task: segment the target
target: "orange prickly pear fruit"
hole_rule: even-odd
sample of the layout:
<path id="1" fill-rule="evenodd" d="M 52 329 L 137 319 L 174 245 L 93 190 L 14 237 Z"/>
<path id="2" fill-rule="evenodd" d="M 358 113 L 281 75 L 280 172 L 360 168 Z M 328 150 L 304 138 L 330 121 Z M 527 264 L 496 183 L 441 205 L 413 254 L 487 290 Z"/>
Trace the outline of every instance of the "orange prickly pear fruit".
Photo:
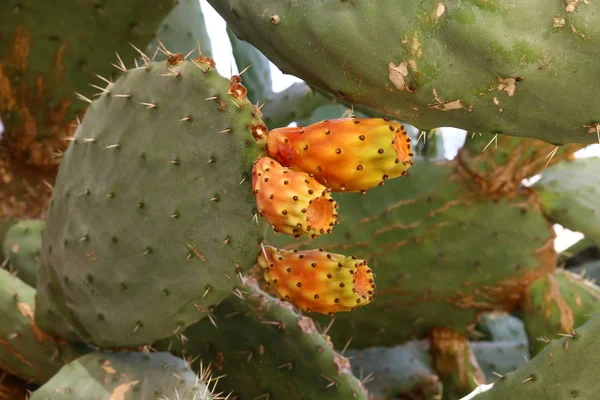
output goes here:
<path id="1" fill-rule="evenodd" d="M 380 118 L 343 118 L 332 120 L 327 120 L 304 127 L 287 127 L 270 130 L 267 137 L 269 155 L 285 166 L 314 175 L 319 182 L 337 192 L 363 192 L 382 183 L 387 179 L 405 175 L 412 164 L 411 141 L 403 125 Z"/>
<path id="2" fill-rule="evenodd" d="M 322 234 L 331 233 L 332 229 L 336 224 L 338 203 L 333 200 L 330 194 L 330 190 L 304 172 L 294 171 L 286 167 L 281 166 L 276 160 L 268 157 L 262 157 L 254 165 L 252 175 L 252 186 L 256 199 L 259 214 L 265 218 L 273 227 L 276 231 L 297 237 L 304 236 L 318 237 Z"/>
<path id="3" fill-rule="evenodd" d="M 330 253 L 320 250 L 295 251 L 278 249 L 270 246 L 263 246 L 261 253 L 258 258 L 257 264 L 264 274 L 265 279 L 283 300 L 289 301 L 302 310 L 315 312 L 323 314 L 331 314 L 342 311 L 351 311 L 372 301 L 375 287 L 373 274 L 365 261 L 343 255 Z"/>

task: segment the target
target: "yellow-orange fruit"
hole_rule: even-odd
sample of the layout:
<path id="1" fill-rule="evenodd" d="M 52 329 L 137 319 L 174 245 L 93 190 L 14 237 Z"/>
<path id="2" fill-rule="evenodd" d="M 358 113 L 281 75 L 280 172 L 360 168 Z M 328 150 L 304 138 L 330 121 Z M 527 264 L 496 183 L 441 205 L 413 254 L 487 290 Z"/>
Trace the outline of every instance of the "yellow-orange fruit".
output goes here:
<path id="1" fill-rule="evenodd" d="M 387 179 L 405 175 L 412 164 L 413 155 L 410 145 L 410 140 L 403 125 L 380 118 L 344 118 L 332 120 L 327 120 L 304 127 L 286 127 L 271 130 L 268 134 L 268 154 L 284 166 L 311 174 L 321 183 L 336 192 L 363 192 L 382 183 Z"/>
<path id="2" fill-rule="evenodd" d="M 272 226 L 276 232 L 280 232 L 297 237 L 304 236 L 318 237 L 322 234 L 330 233 L 335 225 L 338 215 L 336 211 L 338 205 L 329 194 L 329 190 L 307 174 L 302 172 L 294 171 L 286 167 L 282 167 L 278 162 L 268 157 L 262 157 L 253 166 L 252 183 L 259 214 L 265 218 Z"/>
<path id="3" fill-rule="evenodd" d="M 271 246 L 264 246 L 256 262 L 264 274 L 265 279 L 283 300 L 289 301 L 302 310 L 315 312 L 323 314 L 330 314 L 342 311 L 351 311 L 372 301 L 375 287 L 373 274 L 365 261 L 343 255 L 330 253 L 320 250 L 294 251 L 278 249 Z"/>

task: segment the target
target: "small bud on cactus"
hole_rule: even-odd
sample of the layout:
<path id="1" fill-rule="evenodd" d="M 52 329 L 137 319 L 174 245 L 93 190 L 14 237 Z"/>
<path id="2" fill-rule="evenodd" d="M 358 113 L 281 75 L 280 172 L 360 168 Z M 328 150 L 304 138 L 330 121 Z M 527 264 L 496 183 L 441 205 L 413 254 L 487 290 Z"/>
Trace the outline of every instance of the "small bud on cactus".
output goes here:
<path id="1" fill-rule="evenodd" d="M 283 300 L 289 301 L 299 308 L 305 311 L 311 311 L 323 314 L 331 314 L 342 311 L 351 311 L 372 301 L 375 286 L 373 273 L 365 261 L 343 255 L 330 253 L 320 250 L 294 251 L 279 249 L 269 246 L 264 246 L 257 260 L 257 264 L 264 273 L 265 279 Z"/>
<path id="2" fill-rule="evenodd" d="M 387 179 L 405 175 L 412 164 L 412 155 L 410 141 L 403 125 L 378 118 L 359 119 L 355 118 L 344 118 L 333 120 L 327 120 L 304 127 L 287 127 L 271 130 L 268 135 L 268 154 L 285 166 L 314 175 L 316 180 L 337 192 L 363 192 L 382 183 Z"/>
<path id="3" fill-rule="evenodd" d="M 304 236 L 310 236 L 314 238 L 331 232 L 336 223 L 338 205 L 329 194 L 329 190 L 307 174 L 283 167 L 276 161 L 268 157 L 261 157 L 253 167 L 252 185 L 256 198 L 259 213 L 272 225 L 276 232 L 280 232 L 297 237 Z"/>

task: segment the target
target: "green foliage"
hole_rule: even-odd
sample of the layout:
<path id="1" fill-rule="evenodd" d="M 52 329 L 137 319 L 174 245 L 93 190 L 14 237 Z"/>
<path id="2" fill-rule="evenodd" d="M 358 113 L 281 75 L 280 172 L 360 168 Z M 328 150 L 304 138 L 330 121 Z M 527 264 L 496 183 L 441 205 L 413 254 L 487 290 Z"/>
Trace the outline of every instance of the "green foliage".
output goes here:
<path id="1" fill-rule="evenodd" d="M 81 341 L 106 347 L 143 345 L 168 336 L 203 318 L 240 283 L 239 276 L 252 267 L 258 253 L 261 226 L 252 222 L 256 202 L 250 188 L 251 165 L 261 152 L 262 142 L 253 138 L 266 130 L 245 98 L 235 98 L 228 94 L 230 82 L 206 64 L 185 61 L 173 66 L 160 62 L 124 73 L 89 109 L 61 163 L 43 239 L 42 262 L 38 282 L 36 321 L 44 328 L 68 340 Z"/>

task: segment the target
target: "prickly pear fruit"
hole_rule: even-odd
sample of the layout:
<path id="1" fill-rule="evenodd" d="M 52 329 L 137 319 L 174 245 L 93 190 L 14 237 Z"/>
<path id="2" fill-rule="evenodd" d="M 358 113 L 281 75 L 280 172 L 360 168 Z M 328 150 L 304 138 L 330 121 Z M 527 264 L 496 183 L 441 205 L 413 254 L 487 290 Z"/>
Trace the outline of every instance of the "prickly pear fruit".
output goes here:
<path id="1" fill-rule="evenodd" d="M 279 249 L 269 246 L 264 246 L 256 262 L 264 274 L 265 279 L 283 300 L 288 300 L 301 309 L 307 311 L 312 311 L 323 314 L 331 314 L 341 311 L 351 311 L 372 301 L 375 286 L 373 273 L 365 261 L 343 255 L 330 253 L 320 250 L 295 251 Z"/>
<path id="2" fill-rule="evenodd" d="M 276 231 L 297 237 L 304 236 L 318 237 L 320 234 L 331 233 L 333 227 L 336 223 L 338 205 L 329 194 L 329 190 L 307 174 L 281 166 L 278 162 L 268 157 L 261 157 L 254 166 L 252 174 L 252 185 L 256 198 L 259 213 L 271 224 Z"/>
<path id="3" fill-rule="evenodd" d="M 268 135 L 268 154 L 285 166 L 314 175 L 319 182 L 337 192 L 349 192 L 364 191 L 381 184 L 387 179 L 405 175 L 407 170 L 412 164 L 412 155 L 409 137 L 403 125 L 378 118 L 343 118 L 332 120 L 327 120 L 304 127 L 286 127 L 271 130 Z"/>

